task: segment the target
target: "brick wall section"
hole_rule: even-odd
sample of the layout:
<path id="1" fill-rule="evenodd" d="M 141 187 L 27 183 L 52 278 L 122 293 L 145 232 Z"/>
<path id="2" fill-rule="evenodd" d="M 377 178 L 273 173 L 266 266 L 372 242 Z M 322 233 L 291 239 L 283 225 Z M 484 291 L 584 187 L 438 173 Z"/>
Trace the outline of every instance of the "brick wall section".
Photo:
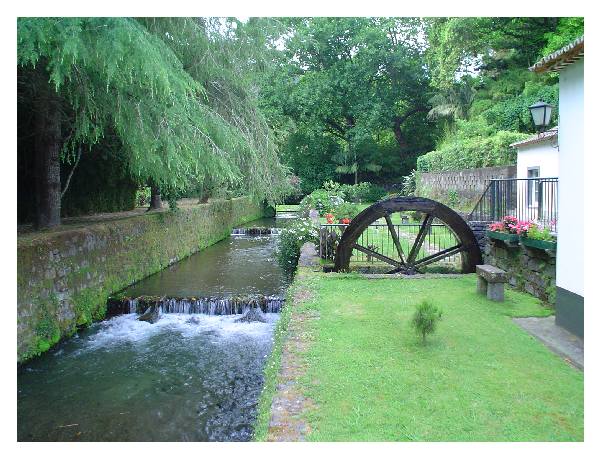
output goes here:
<path id="1" fill-rule="evenodd" d="M 259 218 L 263 215 L 263 208 L 246 198 L 215 201 L 171 212 L 152 213 L 50 233 L 29 234 L 18 238 L 17 267 L 18 290 L 17 295 L 17 357 L 20 362 L 45 351 L 65 336 L 70 336 L 81 326 L 104 317 L 108 296 L 139 280 L 158 271 L 179 260 L 228 236 L 233 226 Z"/>
<path id="2" fill-rule="evenodd" d="M 459 198 L 463 201 L 470 201 L 477 200 L 484 191 L 486 186 L 492 178 L 516 178 L 516 166 L 500 166 L 498 167 L 492 167 L 428 173 L 424 172 L 420 172 L 417 184 L 418 195 L 423 195 L 434 199 L 447 200 L 450 191 L 456 191 Z"/>
<path id="3" fill-rule="evenodd" d="M 509 284 L 515 288 L 531 294 L 550 304 L 554 304 L 556 296 L 556 257 L 541 250 L 533 249 L 520 245 L 513 247 L 509 247 L 501 241 L 492 240 L 488 239 L 484 253 L 484 262 L 505 270 L 508 274 Z"/>

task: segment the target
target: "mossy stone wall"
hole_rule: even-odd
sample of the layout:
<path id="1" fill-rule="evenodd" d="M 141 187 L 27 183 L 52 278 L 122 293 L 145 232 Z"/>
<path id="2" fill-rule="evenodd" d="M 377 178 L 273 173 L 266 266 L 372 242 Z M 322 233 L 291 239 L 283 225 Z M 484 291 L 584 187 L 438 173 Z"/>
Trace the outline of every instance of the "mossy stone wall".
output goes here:
<path id="1" fill-rule="evenodd" d="M 84 326 L 104 317 L 108 296 L 153 273 L 227 237 L 231 232 L 232 227 L 261 217 L 264 211 L 262 206 L 242 197 L 229 200 L 220 200 L 167 212 L 152 213 L 50 233 L 29 234 L 18 238 L 17 347 L 18 362 L 22 362 L 47 350 L 62 338 L 74 334 L 79 326 Z"/>
<path id="2" fill-rule="evenodd" d="M 487 238 L 488 243 L 485 248 L 484 255 L 485 263 L 507 271 L 509 284 L 518 290 L 526 292 L 550 304 L 554 304 L 556 299 L 556 258 L 554 253 L 549 253 L 542 250 L 527 247 L 523 245 L 510 246 L 501 241 Z"/>

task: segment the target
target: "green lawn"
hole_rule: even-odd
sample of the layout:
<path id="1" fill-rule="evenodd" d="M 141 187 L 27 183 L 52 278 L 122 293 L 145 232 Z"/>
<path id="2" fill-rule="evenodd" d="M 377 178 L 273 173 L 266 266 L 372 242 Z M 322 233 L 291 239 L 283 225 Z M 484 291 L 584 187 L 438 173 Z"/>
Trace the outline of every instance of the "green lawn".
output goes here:
<path id="1" fill-rule="evenodd" d="M 317 405 L 305 415 L 311 429 L 309 441 L 583 441 L 583 375 L 514 324 L 510 318 L 516 316 L 545 316 L 552 313 L 528 294 L 507 291 L 505 303 L 494 303 L 475 293 L 475 275 L 458 278 L 375 280 L 352 275 L 328 275 L 304 272 L 296 281 L 310 284 L 315 293 L 314 299 L 294 307 L 285 317 L 285 321 L 308 309 L 318 311 L 319 318 L 309 322 L 306 334 L 314 337 L 305 357 L 306 374 L 299 380 L 302 392 Z M 424 347 L 409 325 L 415 304 L 426 297 L 444 309 L 443 318 L 437 331 Z M 278 361 L 281 345 L 277 345 L 271 360 Z M 268 400 L 261 399 L 262 406 L 271 404 Z M 266 427 L 259 425 L 257 431 L 264 431 Z"/>

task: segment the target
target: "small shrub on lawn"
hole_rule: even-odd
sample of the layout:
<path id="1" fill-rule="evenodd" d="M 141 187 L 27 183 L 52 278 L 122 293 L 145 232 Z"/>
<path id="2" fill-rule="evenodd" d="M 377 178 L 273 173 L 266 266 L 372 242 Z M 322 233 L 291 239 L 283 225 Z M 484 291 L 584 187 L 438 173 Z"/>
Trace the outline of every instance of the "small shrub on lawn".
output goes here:
<path id="1" fill-rule="evenodd" d="M 442 318 L 442 310 L 427 300 L 425 300 L 417 304 L 415 313 L 412 319 L 412 325 L 416 332 L 421 336 L 424 344 L 427 335 L 432 333 L 436 330 L 437 322 Z"/>

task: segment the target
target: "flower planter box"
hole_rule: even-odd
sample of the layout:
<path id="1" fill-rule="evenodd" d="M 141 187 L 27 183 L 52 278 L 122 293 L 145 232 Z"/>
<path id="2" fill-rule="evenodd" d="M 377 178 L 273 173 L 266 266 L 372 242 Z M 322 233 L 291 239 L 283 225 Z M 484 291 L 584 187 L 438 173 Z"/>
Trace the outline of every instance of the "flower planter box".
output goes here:
<path id="1" fill-rule="evenodd" d="M 501 241 L 508 245 L 513 246 L 518 245 L 520 237 L 516 234 L 511 234 L 502 232 L 486 230 L 486 234 L 489 238 Z"/>
<path id="2" fill-rule="evenodd" d="M 525 246 L 532 248 L 543 250 L 556 251 L 557 246 L 557 242 L 536 239 L 525 237 L 521 237 L 520 242 Z"/>

